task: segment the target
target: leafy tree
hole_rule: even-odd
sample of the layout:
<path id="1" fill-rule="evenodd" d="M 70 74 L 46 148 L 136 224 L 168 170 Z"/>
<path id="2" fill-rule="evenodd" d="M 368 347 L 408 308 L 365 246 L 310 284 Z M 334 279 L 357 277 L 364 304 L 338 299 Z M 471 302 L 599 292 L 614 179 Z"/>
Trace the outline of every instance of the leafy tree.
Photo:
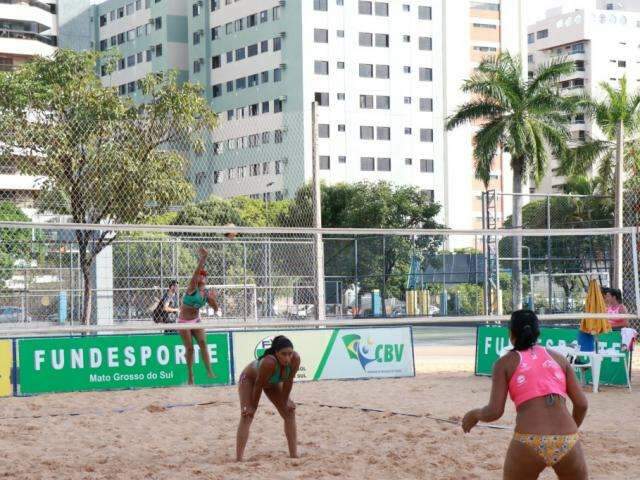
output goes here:
<path id="1" fill-rule="evenodd" d="M 57 201 L 44 206 L 49 211 L 70 215 L 72 222 L 83 224 L 133 223 L 142 220 L 152 210 L 185 203 L 193 196 L 192 188 L 184 177 L 186 159 L 180 152 L 198 151 L 202 146 L 203 134 L 215 125 L 216 117 L 202 94 L 202 87 L 192 84 L 178 84 L 175 73 L 148 76 L 140 82 L 145 102 L 137 105 L 129 98 L 119 96 L 115 88 L 103 87 L 96 73 L 96 62 L 100 57 L 99 53 L 58 50 L 52 58 L 37 57 L 16 71 L 0 74 L 0 90 L 6 93 L 0 97 L 0 144 L 4 150 L 0 155 L 7 155 L 16 149 L 25 152 L 21 172 L 44 177 L 44 195 Z M 90 322 L 92 289 L 91 268 L 96 256 L 117 237 L 106 228 L 102 231 L 79 229 L 75 232 L 79 250 L 79 261 L 84 283 L 82 321 L 86 324 Z"/>
<path id="2" fill-rule="evenodd" d="M 475 72 L 463 85 L 462 91 L 471 96 L 470 100 L 459 108 L 447 121 L 447 129 L 453 129 L 464 124 L 473 124 L 478 122 L 482 124 L 474 136 L 475 176 L 488 185 L 495 155 L 501 151 L 510 153 L 513 176 L 513 227 L 522 227 L 522 199 L 521 194 L 524 181 L 530 176 L 538 183 L 547 172 L 549 154 L 561 157 L 565 155 L 569 138 L 568 123 L 569 115 L 576 110 L 577 98 L 559 95 L 557 84 L 562 77 L 574 71 L 574 63 L 560 59 L 541 66 L 530 80 L 523 80 L 523 69 L 519 58 L 506 52 L 482 61 Z M 513 297 L 514 307 L 519 308 L 522 304 L 522 269 L 521 265 L 522 249 L 522 237 L 513 237 L 513 254 L 516 259 L 513 263 Z"/>

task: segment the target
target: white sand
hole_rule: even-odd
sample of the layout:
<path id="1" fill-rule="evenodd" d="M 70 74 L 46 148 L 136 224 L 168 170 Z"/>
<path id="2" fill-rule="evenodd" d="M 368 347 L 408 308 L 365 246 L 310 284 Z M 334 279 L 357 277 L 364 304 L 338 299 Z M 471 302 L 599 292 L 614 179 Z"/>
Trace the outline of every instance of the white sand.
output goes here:
<path id="1" fill-rule="evenodd" d="M 491 380 L 472 376 L 473 350 L 465 347 L 418 347 L 416 363 L 420 373 L 416 378 L 361 381 L 327 381 L 294 385 L 292 397 L 298 404 L 300 459 L 288 459 L 281 420 L 263 395 L 243 464 L 233 462 L 238 415 L 236 387 L 153 389 L 149 390 L 45 395 L 36 397 L 0 399 L 0 451 L 4 459 L 0 464 L 0 478 L 23 479 L 301 479 L 501 479 L 501 466 L 512 432 L 479 428 L 464 436 L 459 427 L 426 419 L 391 415 L 390 411 L 431 415 L 458 420 L 467 409 L 485 404 Z M 597 396 L 589 393 L 590 411 L 582 431 L 592 479 L 632 479 L 633 459 L 637 459 L 640 428 L 637 419 L 640 407 L 640 384 L 636 380 L 634 393 L 619 388 L 605 388 Z M 383 409 L 386 413 L 366 413 L 359 410 L 319 407 L 319 403 Z M 510 403 L 504 417 L 498 423 L 512 427 L 515 411 Z M 166 409 L 167 404 L 213 402 L 205 406 Z M 72 412 L 85 413 L 78 416 L 49 416 Z M 549 471 L 540 478 L 549 479 L 556 477 Z M 127 408 L 126 413 L 112 413 L 117 408 Z M 9 419 L 20 415 L 28 418 Z"/>

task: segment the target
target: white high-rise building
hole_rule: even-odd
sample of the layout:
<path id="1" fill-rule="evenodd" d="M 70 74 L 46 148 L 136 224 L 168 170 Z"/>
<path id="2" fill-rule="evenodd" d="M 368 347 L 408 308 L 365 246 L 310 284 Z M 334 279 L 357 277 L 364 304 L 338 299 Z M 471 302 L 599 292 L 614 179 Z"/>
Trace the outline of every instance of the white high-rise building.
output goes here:
<path id="1" fill-rule="evenodd" d="M 540 65 L 560 55 L 576 62 L 576 72 L 562 82 L 563 90 L 574 93 L 585 93 L 595 98 L 603 98 L 601 83 L 606 82 L 617 88 L 621 78 L 626 75 L 629 90 L 633 92 L 640 88 L 640 0 L 607 1 L 603 0 L 564 1 L 561 7 L 548 10 L 545 19 L 528 27 L 528 61 L 530 74 Z M 572 119 L 571 131 L 574 140 L 581 140 L 589 137 L 600 138 L 602 134 L 589 120 L 580 115 Z M 553 159 L 549 174 L 542 182 L 536 191 L 544 193 L 554 193 L 562 190 L 565 178 L 556 174 L 559 163 Z"/>
<path id="2" fill-rule="evenodd" d="M 0 0 L 0 71 L 10 71 L 35 56 L 50 56 L 56 49 L 58 32 L 56 10 L 56 0 Z M 0 200 L 8 200 L 22 207 L 31 214 L 34 195 L 41 187 L 40 182 L 36 177 L 20 174 L 18 170 L 19 159 L 23 159 L 20 152 L 16 152 L 16 161 L 6 160 L 0 166 Z"/>

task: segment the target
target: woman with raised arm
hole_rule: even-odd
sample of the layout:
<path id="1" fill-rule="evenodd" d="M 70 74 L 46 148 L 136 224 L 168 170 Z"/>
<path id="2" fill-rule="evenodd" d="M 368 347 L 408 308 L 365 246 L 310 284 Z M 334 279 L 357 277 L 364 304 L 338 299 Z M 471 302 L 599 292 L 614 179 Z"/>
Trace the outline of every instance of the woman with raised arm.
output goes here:
<path id="1" fill-rule="evenodd" d="M 297 437 L 295 413 L 295 404 L 290 398 L 293 382 L 300 365 L 300 356 L 294 351 L 292 343 L 287 337 L 279 335 L 274 338 L 271 345 L 258 359 L 253 361 L 243 370 L 238 383 L 240 401 L 241 415 L 237 433 L 237 442 L 236 457 L 237 461 L 242 461 L 249 435 L 249 431 L 263 391 L 276 408 L 284 421 L 284 429 L 288 444 L 289 453 L 292 458 L 297 458 Z"/>
<path id="2" fill-rule="evenodd" d="M 507 480 L 523 480 L 536 479 L 546 467 L 552 467 L 560 480 L 584 480 L 588 478 L 586 464 L 578 432 L 587 412 L 587 400 L 568 361 L 562 355 L 538 345 L 537 341 L 540 333 L 538 319 L 535 313 L 529 310 L 520 310 L 512 313 L 510 324 L 510 335 L 513 349 L 497 361 L 493 368 L 492 387 L 489 403 L 485 407 L 469 411 L 463 418 L 462 427 L 466 434 L 479 422 L 493 422 L 503 415 L 507 394 L 511 396 L 517 410 L 515 432 L 506 455 L 503 478 Z M 572 414 L 567 408 L 566 400 L 567 396 L 573 404 Z"/>
<path id="3" fill-rule="evenodd" d="M 208 304 L 217 312 L 218 308 L 215 291 L 211 289 L 206 289 L 207 273 L 204 268 L 208 254 L 207 250 L 199 248 L 199 261 L 183 297 L 178 320 L 178 324 L 191 324 L 195 325 L 201 322 L 200 315 L 200 309 Z M 215 378 L 211 365 L 206 339 L 206 331 L 201 328 L 179 330 L 186 352 L 186 357 L 188 372 L 188 384 L 193 386 L 194 380 L 193 372 L 194 354 L 195 350 L 193 340 L 195 338 L 209 378 Z"/>

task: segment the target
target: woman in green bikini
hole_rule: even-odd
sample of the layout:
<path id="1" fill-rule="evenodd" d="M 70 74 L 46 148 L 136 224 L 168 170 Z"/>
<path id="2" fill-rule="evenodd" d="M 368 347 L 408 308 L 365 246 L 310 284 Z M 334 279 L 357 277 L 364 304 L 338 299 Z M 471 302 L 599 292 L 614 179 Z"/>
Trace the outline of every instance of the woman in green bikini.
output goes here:
<path id="1" fill-rule="evenodd" d="M 243 371 L 238 381 L 241 412 L 240 422 L 238 427 L 236 457 L 237 461 L 242 461 L 249 434 L 249 430 L 263 390 L 284 420 L 284 429 L 288 444 L 289 453 L 292 458 L 297 458 L 297 438 L 295 414 L 295 404 L 290 398 L 293 382 L 300 365 L 300 356 L 294 351 L 292 343 L 287 337 L 279 335 L 274 338 L 271 345 L 260 358 L 250 363 Z"/>
<path id="2" fill-rule="evenodd" d="M 201 323 L 199 312 L 201 308 L 207 304 L 217 311 L 218 307 L 215 291 L 206 289 L 207 272 L 203 268 L 207 260 L 208 252 L 203 248 L 199 248 L 199 260 L 182 301 L 178 321 L 179 324 L 189 323 L 194 324 Z M 195 349 L 193 343 L 193 336 L 196 340 L 209 378 L 214 378 L 207 346 L 205 329 L 200 328 L 192 328 L 194 329 L 179 330 L 186 352 L 186 358 L 188 370 L 188 381 L 189 385 L 193 385 L 194 381 L 193 374 L 193 366 Z"/>

